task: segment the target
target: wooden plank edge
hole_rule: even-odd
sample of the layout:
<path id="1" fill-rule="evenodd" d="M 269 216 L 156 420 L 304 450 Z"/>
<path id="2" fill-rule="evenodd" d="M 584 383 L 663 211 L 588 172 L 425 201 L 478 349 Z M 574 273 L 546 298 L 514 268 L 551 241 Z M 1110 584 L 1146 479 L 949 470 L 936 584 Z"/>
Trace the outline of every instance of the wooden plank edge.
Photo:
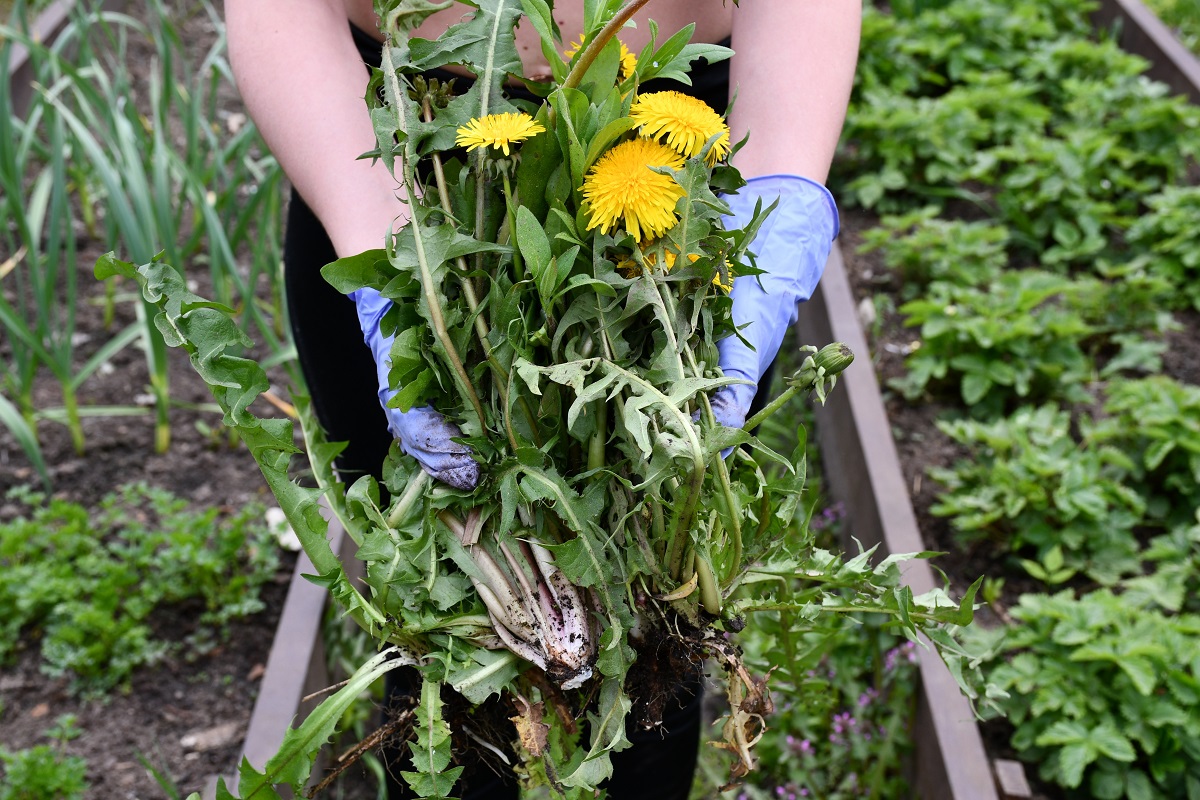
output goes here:
<path id="1" fill-rule="evenodd" d="M 1166 24 L 1140 0 L 1101 0 L 1093 15 L 1093 24 L 1099 28 L 1111 28 L 1116 30 L 1118 43 L 1126 50 L 1150 61 L 1149 76 L 1168 85 L 1174 92 L 1185 95 L 1194 103 L 1200 103 L 1200 59 L 1180 41 Z"/>
<path id="2" fill-rule="evenodd" d="M 329 591 L 302 577 L 317 572 L 307 555 L 301 550 L 297 560 L 247 729 L 241 756 L 231 773 L 223 775 L 228 787 L 237 786 L 237 768 L 244 758 L 260 771 L 269 758 L 276 754 L 289 727 L 302 721 L 323 697 L 304 703 L 305 697 L 329 686 L 329 676 L 322 634 L 325 611 L 330 598 Z M 345 563 L 353 558 L 357 548 L 337 519 L 331 515 L 327 535 L 331 547 Z M 217 776 L 202 791 L 203 800 L 215 799 Z M 312 774 L 320 774 L 319 758 Z M 279 794 L 288 798 L 287 787 L 283 787 Z"/>
<path id="3" fill-rule="evenodd" d="M 21 44 L 15 43 L 10 51 L 7 70 L 13 113 L 16 118 L 24 119 L 33 96 L 32 58 L 29 49 Z M 66 27 L 72 13 L 77 4 L 77 0 L 53 0 L 47 8 L 36 16 L 28 33 L 34 41 L 51 46 Z M 104 0 L 100 7 L 106 12 L 124 8 L 126 0 Z"/>
<path id="4" fill-rule="evenodd" d="M 801 306 L 799 328 L 803 342 L 820 346 L 837 340 L 846 343 L 856 355 L 825 406 L 816 408 L 816 426 L 824 467 L 834 497 L 842 501 L 846 510 L 847 526 L 865 547 L 880 545 L 880 556 L 925 550 L 903 475 L 864 332 L 859 322 L 840 248 L 835 241 L 823 277 L 812 300 Z M 917 744 L 915 787 L 916 795 L 927 800 L 998 800 L 995 783 L 974 713 L 941 659 L 929 648 L 919 658 L 920 691 L 915 736 Z M 938 586 L 928 562 L 911 560 L 904 567 L 903 580 L 917 595 Z"/>

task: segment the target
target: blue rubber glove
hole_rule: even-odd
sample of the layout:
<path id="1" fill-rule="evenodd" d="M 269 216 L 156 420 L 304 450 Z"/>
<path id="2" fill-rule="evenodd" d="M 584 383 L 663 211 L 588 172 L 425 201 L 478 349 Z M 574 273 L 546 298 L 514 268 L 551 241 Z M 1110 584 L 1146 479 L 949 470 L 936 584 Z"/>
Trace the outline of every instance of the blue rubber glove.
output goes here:
<path id="1" fill-rule="evenodd" d="M 390 353 L 394 335 L 384 337 L 380 331 L 380 323 L 393 301 L 382 298 L 377 290 L 366 288 L 349 293 L 349 297 L 354 301 L 365 342 L 371 350 L 377 367 L 378 395 L 388 420 L 389 431 L 399 440 L 402 451 L 416 459 L 423 469 L 433 477 L 457 489 L 472 490 L 479 484 L 479 465 L 472 459 L 470 448 L 451 440 L 462 436 L 461 430 L 429 406 L 415 407 L 406 412 L 386 406 L 396 392 L 389 387 Z"/>
<path id="2" fill-rule="evenodd" d="M 779 351 L 787 330 L 798 318 L 798 304 L 810 298 L 821 276 L 840 224 L 836 203 L 827 189 L 819 183 L 795 175 L 773 175 L 754 178 L 736 194 L 723 197 L 734 213 L 728 218 L 728 227 L 742 227 L 749 223 L 760 197 L 765 208 L 778 197 L 778 205 L 763 223 L 749 249 L 757 255 L 757 267 L 765 271 L 762 275 L 735 277 L 732 293 L 732 317 L 743 338 L 754 348 L 749 347 L 733 334 L 718 342 L 719 364 L 726 377 L 739 377 L 752 383 L 724 386 L 710 399 L 715 421 L 727 427 L 743 427 L 760 379 Z"/>

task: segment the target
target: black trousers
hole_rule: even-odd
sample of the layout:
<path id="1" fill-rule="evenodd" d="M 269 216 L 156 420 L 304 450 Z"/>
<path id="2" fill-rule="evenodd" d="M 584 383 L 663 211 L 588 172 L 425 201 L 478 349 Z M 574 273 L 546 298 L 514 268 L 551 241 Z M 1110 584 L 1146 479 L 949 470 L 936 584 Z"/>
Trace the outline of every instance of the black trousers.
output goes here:
<path id="1" fill-rule="evenodd" d="M 349 443 L 336 462 L 342 479 L 350 483 L 364 473 L 380 478 L 380 469 L 392 441 L 378 400 L 375 365 L 361 333 L 353 303 L 323 280 L 318 270 L 337 256 L 323 227 L 299 195 L 293 192 L 289 206 L 284 250 L 286 299 L 298 358 L 316 416 L 331 440 Z M 699 679 L 682 681 L 677 695 L 666 709 L 661 730 L 627 732 L 634 747 L 613 755 L 614 775 L 607 787 L 611 800 L 685 800 L 691 786 L 699 745 L 702 696 Z M 728 97 L 728 64 L 704 65 L 692 73 L 693 87 L 657 81 L 642 88 L 651 91 L 674 87 L 706 101 L 719 113 L 724 111 Z M 513 775 L 470 765 L 455 794 L 474 800 L 516 798 L 519 792 Z M 385 707 L 399 705 L 419 691 L 420 682 L 415 670 L 398 669 L 388 674 Z M 384 749 L 389 769 L 389 797 L 394 800 L 413 796 L 398 775 L 409 768 L 406 747 Z M 379 67 L 381 45 L 362 31 L 351 27 L 364 63 Z M 762 407 L 768 398 L 773 369 L 764 376 L 751 413 Z"/>

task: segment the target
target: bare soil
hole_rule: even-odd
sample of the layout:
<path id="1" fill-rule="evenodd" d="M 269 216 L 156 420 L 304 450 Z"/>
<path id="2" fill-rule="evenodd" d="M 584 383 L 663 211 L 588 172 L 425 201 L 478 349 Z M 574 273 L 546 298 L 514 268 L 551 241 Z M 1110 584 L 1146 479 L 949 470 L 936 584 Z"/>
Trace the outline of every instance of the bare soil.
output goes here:
<path id="1" fill-rule="evenodd" d="M 127 800 L 166 797 L 169 792 L 141 762 L 145 761 L 183 795 L 205 789 L 217 774 L 234 774 L 295 560 L 292 554 L 284 554 L 278 574 L 264 589 L 265 610 L 231 626 L 211 650 L 200 655 L 185 645 L 156 665 L 138 670 L 126 689 L 99 700 L 83 700 L 69 693 L 67 678 L 51 679 L 39 670 L 37 631 L 29 631 L 26 646 L 11 663 L 0 664 L 0 746 L 13 751 L 49 742 L 42 734 L 63 714 L 75 714 L 81 735 L 68 743 L 65 752 L 88 760 L 89 800 Z M 165 453 L 155 453 L 152 414 L 111 417 L 84 417 L 85 453 L 76 453 L 64 425 L 42 421 L 37 432 L 53 483 L 53 495 L 90 507 L 121 485 L 139 481 L 170 491 L 199 508 L 240 509 L 248 503 L 275 504 L 252 456 L 223 430 L 208 389 L 179 349 L 170 351 L 170 395 L 177 405 L 171 412 L 171 444 Z M 131 285 L 121 285 L 113 326 L 105 328 L 103 314 L 103 288 L 91 274 L 102 248 L 79 235 L 76 364 L 82 364 L 135 315 Z M 146 402 L 149 380 L 143 351 L 131 346 L 116 355 L 80 387 L 81 407 L 130 406 Z M 2 498 L 13 486 L 41 487 L 39 478 L 8 430 L 0 427 L 0 520 L 9 520 L 23 509 Z M 159 638 L 182 643 L 195 629 L 198 609 L 182 606 L 158 611 L 150 622 Z M 190 50 L 203 54 L 216 34 L 205 15 L 191 12 L 176 19 Z M 63 405 L 57 382 L 44 373 L 35 384 L 35 405 L 39 410 Z M 134 51 L 134 70 L 149 71 L 152 60 Z M 279 416 L 278 410 L 260 400 L 254 409 L 260 416 Z M 203 295 L 208 270 L 202 264 L 192 270 Z M 221 98 L 224 110 L 240 109 L 231 90 Z M 0 359 L 12 359 L 11 343 L 0 339 Z M 128 13 L 146 15 L 147 4 L 129 3 Z M 275 374 L 281 395 L 288 396 L 281 374 Z M 12 254 L 0 251 L 0 263 Z"/>

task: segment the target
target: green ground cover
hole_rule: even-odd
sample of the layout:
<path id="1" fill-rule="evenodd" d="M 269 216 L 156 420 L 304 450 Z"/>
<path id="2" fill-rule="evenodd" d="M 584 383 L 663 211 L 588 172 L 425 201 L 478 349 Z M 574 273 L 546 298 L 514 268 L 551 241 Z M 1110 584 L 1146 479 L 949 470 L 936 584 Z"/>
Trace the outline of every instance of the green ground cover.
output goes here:
<path id="1" fill-rule="evenodd" d="M 987 676 L 1008 693 L 985 705 L 986 714 L 1007 716 L 1012 746 L 1045 784 L 1075 798 L 1200 798 L 1200 720 L 1187 711 L 1200 696 L 1200 661 L 1196 660 L 1197 619 L 1187 594 L 1196 584 L 1200 465 L 1200 386 L 1162 374 L 1171 332 L 1195 318 L 1200 255 L 1190 222 L 1196 189 L 1190 184 L 1200 147 L 1200 110 L 1142 76 L 1147 64 L 1090 31 L 1088 1 L 1001 2 L 959 0 L 867 9 L 858 79 L 833 183 L 841 202 L 875 214 L 877 229 L 864 233 L 864 248 L 878 253 L 895 289 L 876 304 L 910 327 L 905 372 L 889 385 L 911 403 L 937 402 L 947 409 L 936 425 L 965 457 L 928 473 L 941 489 L 929 513 L 947 519 L 961 551 L 996 553 L 987 591 L 1007 625 L 975 634 Z M 1004 578 L 1045 587 L 999 606 Z"/>

